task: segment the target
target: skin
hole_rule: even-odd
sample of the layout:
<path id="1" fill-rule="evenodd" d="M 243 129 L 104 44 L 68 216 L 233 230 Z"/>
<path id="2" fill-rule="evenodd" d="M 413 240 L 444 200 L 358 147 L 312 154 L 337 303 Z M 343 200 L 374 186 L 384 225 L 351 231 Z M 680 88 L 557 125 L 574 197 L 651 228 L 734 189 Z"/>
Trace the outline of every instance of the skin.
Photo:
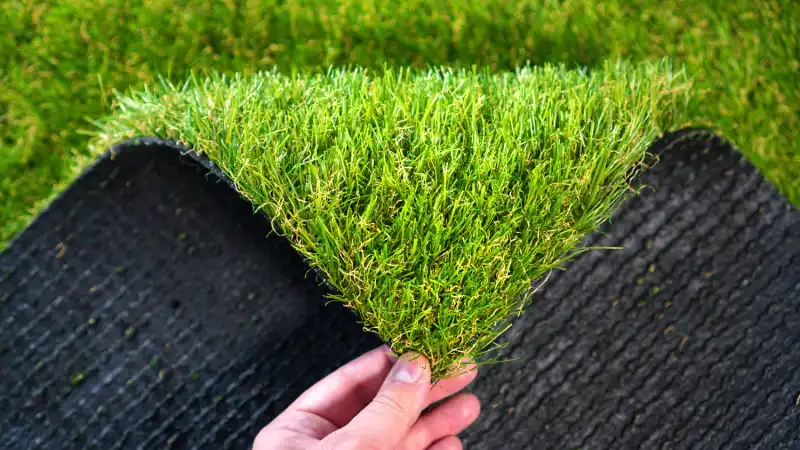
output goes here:
<path id="1" fill-rule="evenodd" d="M 432 384 L 428 362 L 422 356 L 411 353 L 398 358 L 392 357 L 388 348 L 384 346 L 368 352 L 335 371 L 306 391 L 280 415 L 259 432 L 253 446 L 254 450 L 447 450 L 459 450 L 463 447 L 457 435 L 478 418 L 480 410 L 479 400 L 471 394 L 457 394 L 478 375 L 476 367 L 462 375 Z M 442 401 L 438 405 L 424 412 L 431 404 Z"/>

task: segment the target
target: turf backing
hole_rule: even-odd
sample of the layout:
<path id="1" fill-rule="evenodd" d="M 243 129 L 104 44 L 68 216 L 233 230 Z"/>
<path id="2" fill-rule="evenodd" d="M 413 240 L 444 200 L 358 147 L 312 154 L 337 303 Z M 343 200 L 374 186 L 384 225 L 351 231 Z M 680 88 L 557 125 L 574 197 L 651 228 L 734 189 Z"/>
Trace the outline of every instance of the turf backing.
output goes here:
<path id="1" fill-rule="evenodd" d="M 98 163 L 62 195 L 0 257 L 0 427 L 0 448 L 242 448 L 248 446 L 258 429 L 319 377 L 377 342 L 373 336 L 362 331 L 352 314 L 335 304 L 324 306 L 323 294 L 296 253 L 279 236 L 264 237 L 272 229 L 266 219 L 252 214 L 252 206 L 189 159 L 157 142 L 145 141 Z M 504 354 L 518 360 L 484 368 L 472 389 L 485 403 L 480 421 L 463 436 L 469 448 L 755 448 L 795 448 L 798 444 L 799 347 L 796 337 L 800 315 L 800 215 L 739 155 L 717 141 L 696 138 L 658 146 L 662 161 L 639 180 L 655 188 L 627 201 L 615 216 L 614 223 L 588 238 L 588 245 L 624 246 L 624 250 L 586 252 L 567 271 L 555 273 L 536 294 L 537 306 L 515 322 Z"/>
<path id="2" fill-rule="evenodd" d="M 364 67 L 445 65 L 486 67 L 498 72 L 526 64 L 559 63 L 592 68 L 621 56 L 638 61 L 669 56 L 695 80 L 690 125 L 712 125 L 735 143 L 793 203 L 800 203 L 800 150 L 798 124 L 800 85 L 796 74 L 800 67 L 800 3 L 789 0 L 760 1 L 757 9 L 748 1 L 695 0 L 682 2 L 553 0 L 494 1 L 472 0 L 417 0 L 399 3 L 370 0 L 255 0 L 198 2 L 85 0 L 54 1 L 10 0 L 0 4 L 0 162 L 0 242 L 5 242 L 24 226 L 41 206 L 74 176 L 75 155 L 87 154 L 86 138 L 78 131 L 92 127 L 85 120 L 99 118 L 111 109 L 113 91 L 155 82 L 159 74 L 179 82 L 191 71 L 253 72 L 278 67 L 281 71 L 324 70 L 329 66 L 356 64 Z"/>

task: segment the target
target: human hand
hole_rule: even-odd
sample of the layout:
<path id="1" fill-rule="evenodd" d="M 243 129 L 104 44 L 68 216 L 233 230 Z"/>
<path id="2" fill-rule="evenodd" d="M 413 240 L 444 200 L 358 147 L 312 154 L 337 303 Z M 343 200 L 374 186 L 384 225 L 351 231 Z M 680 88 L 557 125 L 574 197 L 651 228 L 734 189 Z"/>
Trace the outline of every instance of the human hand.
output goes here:
<path id="1" fill-rule="evenodd" d="M 463 447 L 456 436 L 477 418 L 480 408 L 479 400 L 471 394 L 455 395 L 423 414 L 423 410 L 431 404 L 444 399 L 459 391 L 475 378 L 477 370 L 471 370 L 463 375 L 431 384 L 429 368 L 425 357 L 408 353 L 397 359 L 391 357 L 388 348 L 383 346 L 366 353 L 337 370 L 310 388 L 260 432 L 255 440 L 253 450 L 458 450 Z"/>

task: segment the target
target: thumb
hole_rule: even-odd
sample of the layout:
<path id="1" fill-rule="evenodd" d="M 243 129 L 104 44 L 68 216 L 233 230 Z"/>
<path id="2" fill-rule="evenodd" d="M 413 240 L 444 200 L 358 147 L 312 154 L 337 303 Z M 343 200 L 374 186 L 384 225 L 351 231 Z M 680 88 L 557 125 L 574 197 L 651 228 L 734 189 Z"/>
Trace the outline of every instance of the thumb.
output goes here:
<path id="1" fill-rule="evenodd" d="M 343 428 L 329 436 L 330 440 L 326 439 L 327 448 L 392 449 L 401 442 L 424 409 L 430 388 L 430 369 L 427 360 L 419 354 L 408 353 L 398 359 L 373 401 Z"/>

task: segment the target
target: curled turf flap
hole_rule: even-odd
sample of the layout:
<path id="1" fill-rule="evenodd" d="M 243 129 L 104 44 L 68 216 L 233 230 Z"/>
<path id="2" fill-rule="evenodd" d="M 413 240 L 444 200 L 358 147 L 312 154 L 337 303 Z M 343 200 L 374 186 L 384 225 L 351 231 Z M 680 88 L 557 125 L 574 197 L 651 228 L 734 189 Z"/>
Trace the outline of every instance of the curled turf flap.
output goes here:
<path id="1" fill-rule="evenodd" d="M 453 375 L 465 359 L 483 358 L 496 339 L 529 302 L 530 283 L 574 255 L 583 236 L 605 222 L 629 188 L 630 178 L 642 164 L 646 148 L 663 130 L 679 125 L 689 89 L 683 73 L 673 73 L 667 63 L 631 65 L 620 61 L 589 72 L 554 66 L 528 68 L 505 74 L 471 71 L 433 70 L 429 71 L 387 70 L 378 75 L 359 69 L 289 77 L 275 73 L 228 77 L 192 78 L 178 87 L 169 83 L 120 96 L 115 114 L 103 122 L 93 144 L 99 149 L 136 136 L 158 136 L 176 140 L 206 155 L 232 180 L 239 192 L 270 217 L 275 227 L 338 291 L 330 296 L 358 311 L 365 327 L 375 332 L 398 352 L 416 350 L 431 359 L 433 377 Z"/>

